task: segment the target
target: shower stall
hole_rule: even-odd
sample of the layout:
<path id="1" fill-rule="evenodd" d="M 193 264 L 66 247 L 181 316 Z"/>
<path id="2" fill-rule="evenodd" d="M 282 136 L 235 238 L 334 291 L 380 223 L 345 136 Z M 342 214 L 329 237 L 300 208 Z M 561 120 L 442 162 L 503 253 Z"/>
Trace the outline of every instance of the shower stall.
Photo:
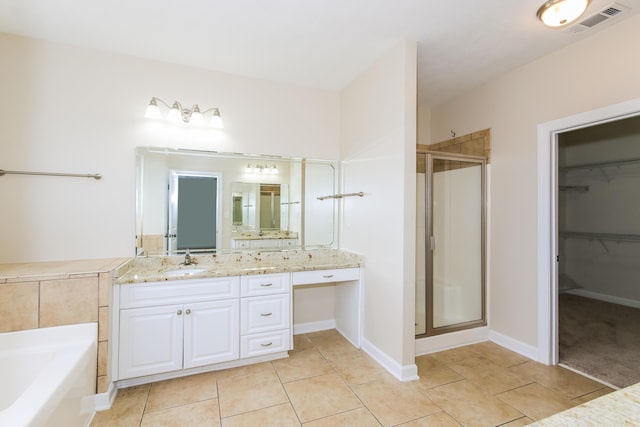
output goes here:
<path id="1" fill-rule="evenodd" d="M 485 192 L 486 160 L 482 157 L 431 151 L 417 151 L 417 193 L 416 328 L 415 333 L 417 337 L 431 336 L 486 325 L 485 294 L 485 231 L 486 215 Z"/>

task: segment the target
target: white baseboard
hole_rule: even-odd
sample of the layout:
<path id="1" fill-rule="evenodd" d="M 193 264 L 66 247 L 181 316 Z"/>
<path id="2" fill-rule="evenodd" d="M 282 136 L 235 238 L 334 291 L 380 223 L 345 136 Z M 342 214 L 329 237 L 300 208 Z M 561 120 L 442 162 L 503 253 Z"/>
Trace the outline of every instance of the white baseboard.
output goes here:
<path id="1" fill-rule="evenodd" d="M 294 324 L 293 327 L 293 334 L 296 335 L 321 331 L 333 329 L 336 329 L 336 321 L 337 320 L 333 319 L 326 320 L 313 322 Z"/>
<path id="2" fill-rule="evenodd" d="M 430 337 L 416 339 L 416 356 L 428 354 L 463 346 L 489 340 L 490 333 L 489 328 L 485 327 L 474 328 Z"/>
<path id="3" fill-rule="evenodd" d="M 636 308 L 640 308 L 640 301 L 635 300 L 627 298 L 613 296 L 595 292 L 582 289 L 572 289 L 574 290 L 567 291 L 567 293 L 588 298 L 599 300 L 616 304 Z"/>
<path id="4" fill-rule="evenodd" d="M 103 393 L 99 393 L 95 395 L 95 410 L 100 411 L 109 410 L 111 407 L 116 397 L 117 393 L 117 388 L 112 381 L 109 386 L 107 391 Z"/>
<path id="5" fill-rule="evenodd" d="M 495 331 L 490 332 L 489 340 L 501 346 L 518 353 L 526 357 L 531 359 L 543 363 L 547 363 L 539 358 L 539 352 L 538 348 L 514 339 L 505 335 L 499 333 Z"/>
<path id="6" fill-rule="evenodd" d="M 399 364 L 380 349 L 364 338 L 361 339 L 361 349 L 374 359 L 378 363 L 399 380 L 404 382 L 409 381 L 418 380 L 419 378 L 417 370 L 417 365 L 414 363 L 410 365 L 401 365 Z"/>

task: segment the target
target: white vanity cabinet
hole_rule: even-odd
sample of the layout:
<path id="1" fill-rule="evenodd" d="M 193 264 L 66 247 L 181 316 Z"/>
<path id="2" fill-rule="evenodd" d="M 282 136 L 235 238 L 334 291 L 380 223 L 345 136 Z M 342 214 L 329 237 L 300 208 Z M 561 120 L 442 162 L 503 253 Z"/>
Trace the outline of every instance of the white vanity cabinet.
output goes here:
<path id="1" fill-rule="evenodd" d="M 246 276 L 241 276 L 241 289 L 240 354 L 242 358 L 258 356 L 285 351 L 291 349 L 291 285 L 289 273 Z"/>
<path id="2" fill-rule="evenodd" d="M 299 240 L 296 238 L 258 238 L 254 239 L 232 239 L 232 249 L 280 249 L 293 248 L 299 246 Z"/>
<path id="3" fill-rule="evenodd" d="M 199 280 L 121 285 L 120 295 L 118 379 L 125 379 L 202 366 L 239 359 L 239 277 L 226 277 Z"/>
<path id="4" fill-rule="evenodd" d="M 114 285 L 113 293 L 112 342 L 111 354 L 112 377 L 118 387 L 135 385 L 207 371 L 223 369 L 283 358 L 293 346 L 293 289 L 320 284 L 335 284 L 334 320 L 335 328 L 357 347 L 361 344 L 361 287 L 360 268 L 334 269 L 286 272 L 197 279 L 178 279 L 152 282 L 130 283 L 126 282 Z"/>

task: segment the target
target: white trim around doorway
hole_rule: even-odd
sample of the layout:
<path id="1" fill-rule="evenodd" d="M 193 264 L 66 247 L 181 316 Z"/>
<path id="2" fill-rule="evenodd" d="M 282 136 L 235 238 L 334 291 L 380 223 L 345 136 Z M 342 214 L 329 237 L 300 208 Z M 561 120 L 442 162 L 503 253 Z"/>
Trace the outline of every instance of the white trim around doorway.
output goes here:
<path id="1" fill-rule="evenodd" d="M 540 124 L 537 131 L 538 189 L 537 236 L 538 260 L 538 362 L 553 365 L 558 364 L 557 261 L 557 137 L 559 133 L 614 121 L 640 115 L 640 98 L 632 100 Z"/>

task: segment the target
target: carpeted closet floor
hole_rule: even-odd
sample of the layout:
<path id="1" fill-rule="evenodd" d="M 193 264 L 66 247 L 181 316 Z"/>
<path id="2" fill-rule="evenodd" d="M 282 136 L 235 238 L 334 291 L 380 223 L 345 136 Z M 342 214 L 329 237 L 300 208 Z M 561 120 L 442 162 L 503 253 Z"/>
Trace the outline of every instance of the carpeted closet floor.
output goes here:
<path id="1" fill-rule="evenodd" d="M 610 303 L 564 293 L 559 295 L 559 341 L 560 363 L 608 383 L 618 387 L 625 387 L 640 382 L 640 309 Z"/>

